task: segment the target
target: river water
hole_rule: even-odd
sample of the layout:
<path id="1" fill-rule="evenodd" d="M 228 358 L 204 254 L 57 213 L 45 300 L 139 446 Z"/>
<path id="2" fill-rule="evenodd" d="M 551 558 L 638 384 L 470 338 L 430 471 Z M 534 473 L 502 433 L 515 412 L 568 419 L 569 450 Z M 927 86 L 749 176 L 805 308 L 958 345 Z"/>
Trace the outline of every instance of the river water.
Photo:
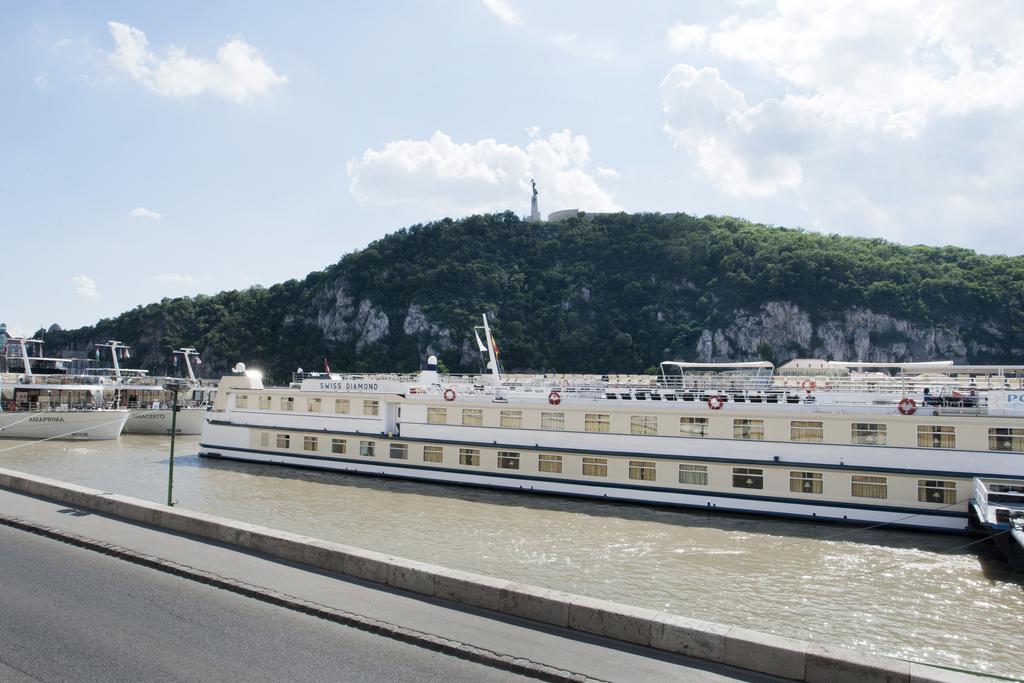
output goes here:
<path id="1" fill-rule="evenodd" d="M 1013 676 L 1024 676 L 1024 580 L 1012 573 L 989 541 L 954 551 L 974 538 L 914 532 L 875 530 L 606 503 L 198 458 L 198 437 L 177 438 L 174 499 L 182 507 L 450 567 L 773 633 L 935 664 Z M 0 439 L 0 466 L 159 502 L 167 500 L 168 438 L 125 434 L 118 441 L 34 444 Z"/>

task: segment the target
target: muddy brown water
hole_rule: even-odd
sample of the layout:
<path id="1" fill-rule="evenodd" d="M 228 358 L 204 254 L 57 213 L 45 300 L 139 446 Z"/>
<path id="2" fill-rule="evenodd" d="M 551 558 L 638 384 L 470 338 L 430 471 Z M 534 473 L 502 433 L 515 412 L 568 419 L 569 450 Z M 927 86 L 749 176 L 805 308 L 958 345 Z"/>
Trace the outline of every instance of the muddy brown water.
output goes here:
<path id="1" fill-rule="evenodd" d="M 957 550 L 973 537 L 878 529 L 868 530 L 839 526 L 628 505 L 198 458 L 198 437 L 178 437 L 175 464 L 175 501 L 181 507 L 455 568 L 778 634 L 940 665 L 1013 676 L 1024 676 L 1024 578 L 1011 571 L 988 541 Z M 27 443 L 0 439 L 0 466 L 158 502 L 166 501 L 168 438 L 127 434 L 116 441 Z"/>

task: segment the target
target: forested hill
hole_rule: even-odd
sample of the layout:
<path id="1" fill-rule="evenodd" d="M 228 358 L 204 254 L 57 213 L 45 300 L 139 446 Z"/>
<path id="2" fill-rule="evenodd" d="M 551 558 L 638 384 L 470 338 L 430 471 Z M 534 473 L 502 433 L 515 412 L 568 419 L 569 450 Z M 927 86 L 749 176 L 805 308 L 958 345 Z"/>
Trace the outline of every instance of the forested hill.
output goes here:
<path id="1" fill-rule="evenodd" d="M 94 342 L 117 338 L 135 347 L 142 366 L 159 372 L 168 369 L 170 348 L 191 344 L 203 352 L 204 374 L 215 376 L 238 361 L 264 369 L 280 382 L 296 367 L 320 370 L 326 355 L 333 370 L 409 371 L 433 351 L 451 371 L 477 371 L 481 365 L 471 331 L 483 311 L 491 314 L 506 371 L 641 372 L 663 360 L 771 360 L 779 363 L 802 356 L 868 360 L 920 360 L 937 358 L 980 363 L 1024 361 L 1024 257 L 987 256 L 959 248 L 905 247 L 881 240 L 836 236 L 758 225 L 730 218 L 648 214 L 585 217 L 557 223 L 527 223 L 509 213 L 440 221 L 399 230 L 303 280 L 191 298 L 166 299 L 80 329 L 47 333 L 48 349 L 91 349 Z"/>

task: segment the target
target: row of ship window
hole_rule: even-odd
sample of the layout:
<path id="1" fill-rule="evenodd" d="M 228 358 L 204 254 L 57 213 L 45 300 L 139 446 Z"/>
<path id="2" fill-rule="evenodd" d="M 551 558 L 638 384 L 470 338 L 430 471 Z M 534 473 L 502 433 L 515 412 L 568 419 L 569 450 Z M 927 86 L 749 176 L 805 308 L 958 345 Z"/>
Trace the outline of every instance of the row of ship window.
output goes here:
<path id="1" fill-rule="evenodd" d="M 917 446 L 922 447 L 956 449 L 956 431 L 954 426 L 942 425 L 918 425 L 917 430 Z M 1024 452 L 1024 429 L 992 427 L 988 429 L 989 450 Z M 866 423 L 856 422 L 851 424 L 851 443 L 863 445 L 887 445 L 887 425 L 883 423 Z M 790 440 L 795 442 L 822 443 L 824 439 L 824 424 L 820 421 L 795 420 L 790 422 Z M 735 418 L 733 422 L 733 438 L 745 440 L 765 440 L 764 419 Z M 709 433 L 709 418 L 681 416 L 679 420 L 679 434 L 688 437 L 707 437 Z M 630 420 L 630 435 L 655 435 L 659 433 L 657 416 L 643 415 L 631 415 Z M 589 413 L 584 416 L 585 432 L 610 433 L 611 418 L 609 414 Z M 565 430 L 565 413 L 541 411 L 541 429 L 558 431 Z M 500 410 L 500 427 L 521 428 L 524 422 L 521 410 Z M 462 409 L 462 424 L 466 426 L 483 426 L 482 409 Z M 428 408 L 427 420 L 428 424 L 447 424 L 447 408 Z"/>
<path id="2" fill-rule="evenodd" d="M 928 425 L 917 426 L 917 447 L 956 449 L 956 430 L 953 425 Z M 988 449 L 993 451 L 1024 452 L 1024 429 L 991 427 L 988 430 Z M 850 443 L 861 445 L 888 445 L 887 424 L 881 423 L 856 422 L 851 424 Z M 824 443 L 824 425 L 822 421 L 794 420 L 790 422 L 790 440 L 795 442 Z M 733 422 L 733 438 L 744 440 L 765 440 L 765 423 L 762 419 L 736 418 Z M 679 420 L 679 435 L 687 437 L 708 437 L 710 427 L 709 418 L 682 416 Z M 630 435 L 658 435 L 658 416 L 631 415 L 630 420 Z M 584 417 L 584 430 L 593 433 L 611 433 L 611 414 L 587 413 Z M 566 417 L 565 412 L 543 411 L 539 414 L 541 430 L 565 431 Z M 523 428 L 523 410 L 503 410 L 499 414 L 499 426 L 505 428 Z M 465 426 L 483 426 L 483 409 L 463 408 L 461 412 L 461 424 Z M 427 424 L 448 424 L 448 409 L 443 407 L 427 407 Z M 380 401 L 368 399 L 362 401 L 362 415 L 369 416 L 380 416 Z M 350 399 L 334 399 L 334 414 L 351 414 L 352 408 Z M 322 398 L 306 398 L 306 412 L 315 413 L 323 412 Z M 281 396 L 278 407 L 284 411 L 295 411 L 295 398 Z M 240 393 L 236 398 L 236 409 L 248 408 L 248 396 Z M 260 409 L 271 409 L 272 396 L 258 396 Z"/>
<path id="3" fill-rule="evenodd" d="M 918 484 L 918 501 L 951 505 L 957 502 L 956 481 L 919 479 Z M 888 477 L 874 475 L 852 475 L 850 492 L 853 497 L 880 499 L 888 499 Z M 789 490 L 794 493 L 811 494 L 824 494 L 823 473 L 808 471 L 789 471 Z M 750 467 L 732 467 L 732 487 L 740 489 L 764 489 L 764 469 Z M 678 480 L 681 485 L 708 486 L 708 466 L 697 464 L 678 464 Z M 656 481 L 658 462 L 644 460 L 628 460 L 628 479 L 639 481 Z M 579 460 L 579 472 L 583 477 L 608 477 L 608 458 L 581 456 Z M 565 456 L 552 454 L 537 454 L 536 472 L 562 474 Z M 497 451 L 496 462 L 497 468 L 507 470 L 520 470 L 524 459 L 518 451 Z M 446 462 L 444 446 L 423 445 L 419 453 L 423 463 L 438 464 Z M 481 465 L 481 450 L 473 448 L 458 448 L 458 465 L 477 468 Z M 322 437 L 326 447 L 329 442 L 330 454 L 345 455 L 349 454 L 348 439 L 337 437 Z M 410 445 L 401 443 L 389 443 L 387 451 L 388 459 L 410 460 Z M 377 443 L 372 440 L 358 440 L 358 456 L 373 458 L 377 456 Z M 304 435 L 301 441 L 301 451 L 320 452 L 320 436 Z M 278 449 L 292 449 L 292 435 L 284 433 L 274 435 L 274 446 Z M 265 448 L 271 445 L 271 432 L 260 432 L 260 445 Z M 662 462 L 662 466 L 673 466 Z"/>
<path id="4" fill-rule="evenodd" d="M 378 400 L 367 399 L 362 401 L 362 414 L 368 416 L 378 416 L 380 412 L 380 404 Z M 334 399 L 334 414 L 352 414 L 352 407 L 350 399 Z M 277 409 L 284 411 L 295 411 L 297 398 L 289 396 L 279 396 L 278 400 Z M 305 412 L 314 413 L 323 412 L 323 398 L 306 398 Z M 272 404 L 275 397 L 268 395 L 259 395 L 256 407 L 262 410 L 269 410 L 274 409 Z M 249 396 L 245 394 L 236 394 L 235 399 L 235 408 L 240 409 L 249 409 Z"/>

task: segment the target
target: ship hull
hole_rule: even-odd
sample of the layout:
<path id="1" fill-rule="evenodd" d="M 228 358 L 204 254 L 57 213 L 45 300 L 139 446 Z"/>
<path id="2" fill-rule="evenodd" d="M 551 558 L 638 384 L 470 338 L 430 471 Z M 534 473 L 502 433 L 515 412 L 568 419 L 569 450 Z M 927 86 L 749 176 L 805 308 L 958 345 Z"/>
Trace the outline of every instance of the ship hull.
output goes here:
<path id="1" fill-rule="evenodd" d="M 171 433 L 172 413 L 170 407 L 162 409 L 132 409 L 124 428 L 124 433 L 139 434 L 153 434 L 166 435 Z M 202 426 L 207 410 L 203 408 L 181 408 L 178 413 L 174 425 L 177 435 L 197 435 L 201 433 Z"/>
<path id="2" fill-rule="evenodd" d="M 87 410 L 83 411 L 69 410 L 63 411 L 18 412 L 0 412 L 0 437 L 24 439 L 106 440 L 110 440 L 118 438 L 129 416 L 129 410 Z"/>

